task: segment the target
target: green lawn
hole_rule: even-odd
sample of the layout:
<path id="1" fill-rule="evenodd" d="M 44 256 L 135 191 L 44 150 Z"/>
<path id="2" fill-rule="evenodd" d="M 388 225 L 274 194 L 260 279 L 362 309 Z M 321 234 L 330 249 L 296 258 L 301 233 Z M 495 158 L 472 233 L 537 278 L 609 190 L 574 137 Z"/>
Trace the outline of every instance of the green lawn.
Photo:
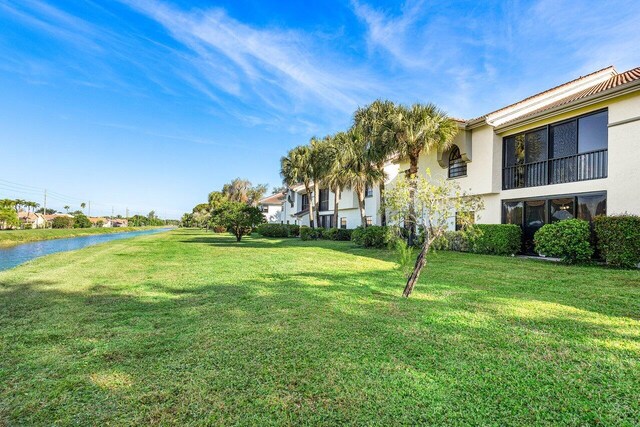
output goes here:
<path id="1" fill-rule="evenodd" d="M 159 227 L 117 227 L 115 228 L 57 229 L 43 229 L 21 230 L 0 230 L 0 248 L 7 247 L 29 242 L 81 236 L 95 234 L 103 234 L 124 232 L 131 231 L 137 231 L 145 229 L 157 228 Z"/>
<path id="2" fill-rule="evenodd" d="M 430 256 L 430 263 L 410 300 L 400 298 L 403 284 L 387 252 L 354 248 L 350 243 L 248 238 L 238 245 L 233 238 L 185 229 L 111 242 L 70 253 L 55 254 L 0 274 L 0 425 L 150 425 L 230 425 L 406 424 L 473 425 L 638 425 L 640 418 L 640 272 L 588 267 L 573 267 L 529 260 L 440 252 Z"/>

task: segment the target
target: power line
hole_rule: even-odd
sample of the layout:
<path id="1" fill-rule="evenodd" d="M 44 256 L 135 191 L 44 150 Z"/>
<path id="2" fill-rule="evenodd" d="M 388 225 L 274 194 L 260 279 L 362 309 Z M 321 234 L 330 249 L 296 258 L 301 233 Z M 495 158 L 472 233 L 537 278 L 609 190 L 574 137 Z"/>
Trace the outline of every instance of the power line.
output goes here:
<path id="1" fill-rule="evenodd" d="M 106 208 L 111 208 L 112 212 L 116 209 L 129 212 L 135 215 L 143 215 L 147 209 L 131 208 L 124 204 L 96 202 L 72 196 L 62 193 L 30 185 L 20 183 L 0 178 L 0 192 L 5 192 L 17 195 L 21 198 L 25 196 L 33 199 L 37 198 L 42 200 L 43 195 L 45 200 L 53 201 L 67 205 L 74 202 L 79 203 L 89 203 L 89 205 L 94 207 L 99 206 Z M 108 211 L 108 209 L 103 210 Z"/>

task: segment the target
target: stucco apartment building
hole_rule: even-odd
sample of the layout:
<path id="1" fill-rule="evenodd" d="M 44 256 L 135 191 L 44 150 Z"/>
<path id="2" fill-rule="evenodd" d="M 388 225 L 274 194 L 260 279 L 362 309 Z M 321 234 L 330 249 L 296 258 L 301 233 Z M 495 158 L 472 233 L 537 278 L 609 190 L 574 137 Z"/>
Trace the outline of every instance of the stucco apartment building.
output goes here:
<path id="1" fill-rule="evenodd" d="M 458 122 L 460 130 L 450 151 L 421 156 L 419 164 L 420 173 L 430 170 L 432 176 L 458 180 L 461 187 L 484 198 L 485 210 L 476 213 L 477 223 L 513 223 L 523 227 L 525 246 L 529 244 L 535 231 L 546 223 L 573 217 L 589 220 L 596 215 L 623 213 L 640 214 L 640 92 L 640 67 L 621 73 L 612 66 L 553 88 L 477 118 Z M 333 194 L 326 190 L 321 190 L 321 225 L 354 228 L 360 224 L 357 200 L 351 190 L 343 191 L 339 204 L 339 224 L 332 224 Z M 281 222 L 308 224 L 307 206 L 308 198 L 302 185 L 289 189 L 282 207 Z M 369 190 L 365 205 L 368 223 L 380 224 L 379 204 L 380 194 L 376 187 Z M 386 169 L 388 177 L 387 185 L 392 186 L 394 179 L 409 167 L 406 158 L 388 162 Z"/>

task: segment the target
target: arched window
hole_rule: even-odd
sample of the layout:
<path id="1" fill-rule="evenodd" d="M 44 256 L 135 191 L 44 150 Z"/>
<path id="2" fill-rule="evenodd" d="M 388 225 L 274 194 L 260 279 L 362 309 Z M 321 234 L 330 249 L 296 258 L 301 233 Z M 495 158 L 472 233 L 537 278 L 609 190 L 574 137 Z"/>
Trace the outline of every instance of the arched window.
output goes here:
<path id="1" fill-rule="evenodd" d="M 459 148 L 457 146 L 453 146 L 450 152 L 449 157 L 449 169 L 448 174 L 449 178 L 454 178 L 467 175 L 467 166 L 466 162 L 462 158 Z"/>

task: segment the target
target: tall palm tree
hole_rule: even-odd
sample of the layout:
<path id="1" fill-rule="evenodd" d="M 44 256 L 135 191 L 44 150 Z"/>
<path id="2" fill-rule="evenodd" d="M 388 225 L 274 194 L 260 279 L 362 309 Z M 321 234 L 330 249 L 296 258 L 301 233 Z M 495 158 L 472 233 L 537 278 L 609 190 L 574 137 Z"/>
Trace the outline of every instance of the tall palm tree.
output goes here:
<path id="1" fill-rule="evenodd" d="M 281 169 L 280 173 L 283 179 L 284 183 L 290 186 L 296 185 L 301 183 L 304 185 L 306 193 L 309 197 L 311 196 L 312 174 L 312 166 L 310 160 L 311 154 L 311 150 L 310 146 L 303 145 L 294 148 L 288 152 L 287 156 L 281 158 Z M 311 199 L 309 201 L 309 220 L 311 228 L 315 227 L 314 218 L 314 205 Z"/>
<path id="2" fill-rule="evenodd" d="M 66 205 L 65 204 L 64 208 L 64 210 L 65 208 L 67 215 L 70 208 L 70 206 Z"/>
<path id="3" fill-rule="evenodd" d="M 421 153 L 429 154 L 432 152 L 446 150 L 450 147 L 458 131 L 458 124 L 444 112 L 433 104 L 415 104 L 408 108 L 403 106 L 396 107 L 393 113 L 389 115 L 384 126 L 389 137 L 394 140 L 394 147 L 401 158 L 408 158 L 409 162 L 408 177 L 411 183 L 411 200 L 416 190 L 416 179 L 418 172 L 418 161 Z M 412 202 L 409 211 L 408 225 L 409 231 L 409 244 L 413 245 L 416 233 L 416 218 L 415 207 Z"/>
<path id="4" fill-rule="evenodd" d="M 86 203 L 84 202 L 83 201 L 80 205 L 80 206 L 83 211 L 84 214 L 84 210 L 86 206 Z"/>
<path id="5" fill-rule="evenodd" d="M 393 122 L 389 120 L 395 112 L 396 108 L 395 104 L 390 101 L 377 100 L 367 106 L 363 107 L 357 109 L 354 115 L 354 125 L 360 129 L 366 142 L 368 155 L 376 168 L 384 174 L 384 167 L 386 162 L 395 152 L 395 144 L 394 133 L 387 127 Z M 384 195 L 386 175 L 378 182 L 380 197 L 380 203 L 381 225 L 386 225 L 386 216 Z"/>
<path id="6" fill-rule="evenodd" d="M 313 186 L 313 201 L 316 217 L 316 224 L 320 225 L 320 205 L 320 199 L 319 198 L 320 188 L 330 168 L 330 164 L 328 156 L 328 141 L 326 138 L 321 140 L 313 136 L 310 141 L 310 156 L 309 154 L 310 169 Z"/>
<path id="7" fill-rule="evenodd" d="M 326 137 L 327 142 L 326 147 L 327 169 L 324 177 L 323 182 L 334 194 L 334 206 L 333 221 L 334 227 L 338 227 L 339 206 L 339 202 L 341 195 L 341 190 L 348 185 L 348 177 L 346 167 L 346 159 L 344 147 L 346 143 L 347 133 L 343 132 L 339 132 L 335 135 Z"/>
<path id="8" fill-rule="evenodd" d="M 373 185 L 384 178 L 384 173 L 379 170 L 371 161 L 368 155 L 367 148 L 367 144 L 360 130 L 356 127 L 352 127 L 346 134 L 344 149 L 345 151 L 345 162 L 346 180 L 350 188 L 355 191 L 357 196 L 362 227 L 366 227 L 365 198 L 366 187 Z"/>

